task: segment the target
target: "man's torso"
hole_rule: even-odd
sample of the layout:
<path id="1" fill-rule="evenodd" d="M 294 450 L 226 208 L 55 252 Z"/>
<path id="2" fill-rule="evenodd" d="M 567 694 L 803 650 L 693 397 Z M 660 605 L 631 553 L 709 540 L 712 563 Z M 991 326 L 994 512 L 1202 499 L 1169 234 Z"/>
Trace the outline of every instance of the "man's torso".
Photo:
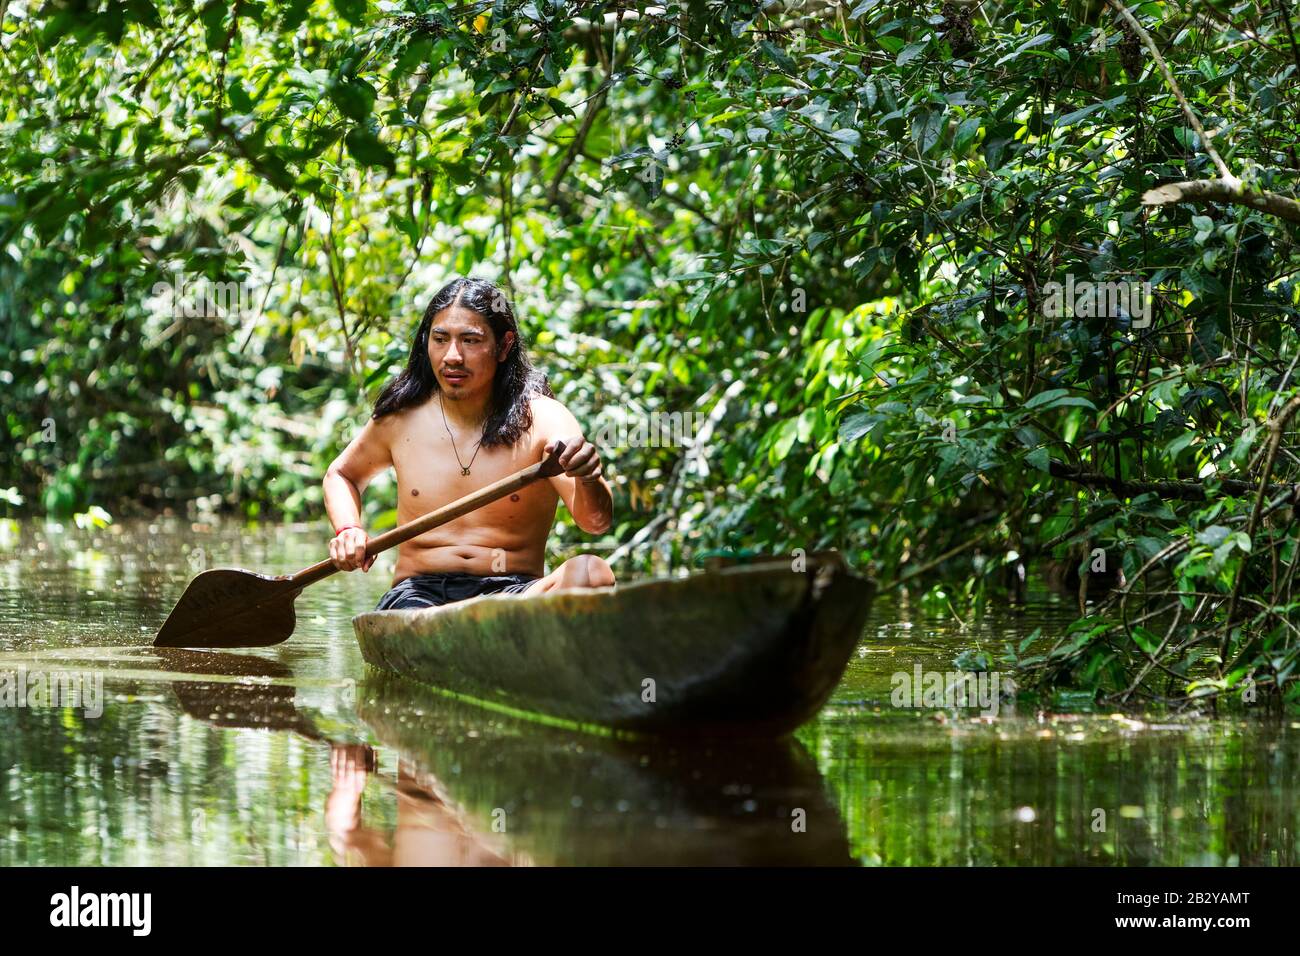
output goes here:
<path id="1" fill-rule="evenodd" d="M 481 575 L 528 573 L 542 575 L 546 542 L 560 498 L 548 480 L 539 480 L 516 492 L 400 545 L 393 583 L 415 574 L 456 570 Z M 389 440 L 397 484 L 397 523 L 406 523 L 459 499 L 540 460 L 547 440 L 536 427 L 537 410 L 534 402 L 535 425 L 512 447 L 481 447 L 475 456 L 475 440 L 463 439 L 455 451 L 434 399 L 394 415 Z M 471 466 L 471 475 L 462 475 L 460 461 Z"/>

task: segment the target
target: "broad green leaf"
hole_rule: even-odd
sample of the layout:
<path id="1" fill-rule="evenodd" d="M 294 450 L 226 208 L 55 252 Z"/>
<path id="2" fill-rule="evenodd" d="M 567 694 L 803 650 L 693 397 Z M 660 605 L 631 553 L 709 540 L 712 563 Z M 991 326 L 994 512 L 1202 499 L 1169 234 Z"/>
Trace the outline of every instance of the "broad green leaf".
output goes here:
<path id="1" fill-rule="evenodd" d="M 345 140 L 349 153 L 360 163 L 365 166 L 382 167 L 392 172 L 395 168 L 395 158 L 389 149 L 371 132 L 363 127 L 355 127 L 346 135 Z"/>
<path id="2" fill-rule="evenodd" d="M 355 25 L 360 25 L 364 23 L 367 4 L 366 0 L 333 0 L 333 5 L 340 16 L 345 20 Z"/>
<path id="3" fill-rule="evenodd" d="M 928 153 L 937 142 L 945 124 L 945 116 L 942 110 L 927 110 L 917 114 L 913 118 L 912 132 L 913 140 L 921 154 Z"/>
<path id="4" fill-rule="evenodd" d="M 333 81 L 328 89 L 328 95 L 346 117 L 359 122 L 365 121 L 369 117 L 377 95 L 373 87 L 363 80 L 354 78 Z"/>
<path id="5" fill-rule="evenodd" d="M 1036 409 L 1046 409 L 1064 406 L 1076 406 L 1085 407 L 1096 410 L 1095 406 L 1089 399 L 1071 395 L 1068 389 L 1050 389 L 1032 396 L 1022 407 L 1027 410 Z"/>
<path id="6" fill-rule="evenodd" d="M 908 45 L 898 53 L 895 61 L 895 65 L 900 67 L 907 64 L 918 56 L 925 50 L 928 44 L 925 40 Z"/>
<path id="7" fill-rule="evenodd" d="M 966 118 L 959 125 L 955 134 L 952 148 L 954 154 L 959 156 L 963 154 L 978 134 L 982 122 L 979 117 L 972 116 Z"/>

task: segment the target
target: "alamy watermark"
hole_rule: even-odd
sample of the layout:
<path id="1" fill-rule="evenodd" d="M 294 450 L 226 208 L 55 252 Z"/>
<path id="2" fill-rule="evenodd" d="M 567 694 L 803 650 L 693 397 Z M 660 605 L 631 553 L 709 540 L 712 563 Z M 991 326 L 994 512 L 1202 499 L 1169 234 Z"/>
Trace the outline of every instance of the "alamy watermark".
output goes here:
<path id="1" fill-rule="evenodd" d="M 0 671 L 0 708 L 66 708 L 81 709 L 86 718 L 97 719 L 103 715 L 103 674 L 99 672 L 29 671 L 24 666 L 13 670 Z"/>
<path id="2" fill-rule="evenodd" d="M 692 445 L 707 417 L 702 413 L 686 412 L 653 412 L 646 414 L 635 414 L 616 422 L 605 422 L 599 426 L 589 440 L 601 447 L 642 448 L 679 447 Z"/>
<path id="3" fill-rule="evenodd" d="M 200 318 L 247 317 L 254 314 L 253 298 L 248 282 L 230 280 L 214 282 L 202 276 L 195 277 L 183 272 L 175 272 L 171 283 L 157 281 L 152 288 L 155 312 L 175 318 Z"/>
<path id="4" fill-rule="evenodd" d="M 902 671 L 894 673 L 891 678 L 891 705 L 898 708 L 944 709 L 978 707 L 983 716 L 992 717 L 998 714 L 1003 693 L 1011 695 L 1015 694 L 1015 682 L 1010 678 L 1004 678 L 999 672 L 943 671 L 926 671 L 918 662 L 911 672 Z"/>
<path id="5" fill-rule="evenodd" d="M 80 927 L 123 927 L 131 929 L 134 937 L 150 936 L 151 924 L 152 894 L 147 892 L 98 893 L 81 891 L 79 885 L 72 885 L 68 893 L 57 893 L 50 897 L 51 910 L 49 920 L 51 927 L 75 928 Z"/>
<path id="6" fill-rule="evenodd" d="M 1065 284 L 1052 280 L 1043 286 L 1042 311 L 1049 319 L 1062 317 L 1128 319 L 1130 329 L 1144 329 L 1151 325 L 1152 287 L 1150 281 L 1097 281 L 1086 279 L 1076 279 L 1072 273 L 1067 273 Z"/>

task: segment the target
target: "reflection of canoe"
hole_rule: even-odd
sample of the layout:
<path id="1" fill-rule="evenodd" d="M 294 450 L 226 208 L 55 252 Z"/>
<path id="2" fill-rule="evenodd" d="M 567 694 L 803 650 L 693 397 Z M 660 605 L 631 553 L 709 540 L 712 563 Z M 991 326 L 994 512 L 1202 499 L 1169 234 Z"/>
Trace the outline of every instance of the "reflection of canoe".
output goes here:
<path id="1" fill-rule="evenodd" d="M 577 733 L 493 714 L 440 696 L 418 683 L 374 670 L 359 686 L 357 712 L 381 743 L 399 753 L 409 781 L 454 807 L 476 832 L 496 831 L 508 839 L 507 852 L 543 865 L 843 866 L 853 864 L 842 818 L 812 757 L 798 739 L 689 741 L 648 738 L 630 741 Z"/>
<path id="2" fill-rule="evenodd" d="M 837 684 L 861 632 L 874 591 L 872 584 L 849 573 L 841 558 L 831 555 L 807 558 L 807 570 L 793 571 L 788 560 L 736 567 L 689 577 L 654 579 L 615 588 L 560 592 L 534 597 L 492 595 L 438 608 L 372 612 L 353 619 L 363 656 L 370 663 L 485 704 L 628 731 L 691 736 L 784 736 L 816 713 Z"/>

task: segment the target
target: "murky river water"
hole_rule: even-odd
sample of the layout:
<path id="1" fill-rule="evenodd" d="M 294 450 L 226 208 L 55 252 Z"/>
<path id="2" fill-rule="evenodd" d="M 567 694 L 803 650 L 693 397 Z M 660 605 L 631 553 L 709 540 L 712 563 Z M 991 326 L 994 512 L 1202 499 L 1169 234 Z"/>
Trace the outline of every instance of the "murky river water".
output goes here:
<path id="1" fill-rule="evenodd" d="M 370 574 L 337 575 L 300 595 L 296 635 L 280 647 L 225 654 L 154 651 L 151 638 L 191 576 L 203 567 L 236 566 L 274 574 L 295 571 L 324 555 L 320 527 L 210 528 L 175 521 L 119 525 L 95 532 L 30 523 L 0 540 L 0 680 L 48 692 L 53 678 L 83 680 L 80 707 L 53 707 L 38 694 L 0 707 L 0 864 L 704 864 L 1297 864 L 1300 725 L 1287 720 L 1197 720 L 1003 712 L 991 719 L 891 707 L 891 675 L 913 669 L 950 670 L 954 654 L 977 643 L 992 651 L 1040 626 L 1057 629 L 1071 618 L 1068 607 L 1041 598 L 1023 615 L 994 609 L 965 629 L 951 617 L 931 618 L 891 597 L 878 600 L 849 671 L 825 712 L 788 743 L 691 748 L 617 742 L 485 712 L 364 667 L 353 637 L 350 616 L 373 607 L 391 574 L 392 556 L 382 556 Z"/>

